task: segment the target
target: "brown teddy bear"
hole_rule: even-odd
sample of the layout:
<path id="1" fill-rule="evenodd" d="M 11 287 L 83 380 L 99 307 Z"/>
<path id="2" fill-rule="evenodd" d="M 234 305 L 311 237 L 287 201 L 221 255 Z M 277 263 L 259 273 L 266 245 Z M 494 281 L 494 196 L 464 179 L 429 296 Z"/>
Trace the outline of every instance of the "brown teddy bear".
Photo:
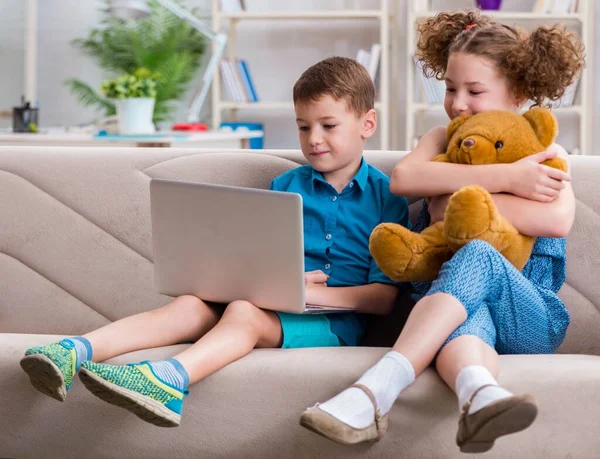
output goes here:
<path id="1" fill-rule="evenodd" d="M 451 258 L 456 251 L 472 240 L 477 239 L 486 241 L 498 250 L 519 270 L 524 267 L 531 253 L 535 238 L 519 233 L 511 223 L 501 216 L 488 191 L 478 186 L 468 186 L 459 190 L 451 196 L 442 221 L 434 224 L 420 233 L 415 233 L 398 224 L 386 223 L 378 225 L 370 235 L 370 251 L 379 268 L 390 278 L 396 281 L 428 281 L 436 279 L 442 264 Z M 476 165 L 514 162 L 530 155 L 545 151 L 553 142 L 559 129 L 555 116 L 545 108 L 532 108 L 523 115 L 505 111 L 488 111 L 473 115 L 464 115 L 454 119 L 447 128 L 448 147 L 446 153 L 435 157 L 434 161 Z M 564 171 L 568 170 L 566 162 L 560 158 L 553 158 L 542 163 Z"/>

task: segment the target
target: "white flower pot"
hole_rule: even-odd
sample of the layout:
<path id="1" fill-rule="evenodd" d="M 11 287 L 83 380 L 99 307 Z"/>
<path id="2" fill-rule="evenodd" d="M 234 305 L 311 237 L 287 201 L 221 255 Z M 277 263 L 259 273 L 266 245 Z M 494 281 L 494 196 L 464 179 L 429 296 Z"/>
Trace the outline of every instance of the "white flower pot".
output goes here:
<path id="1" fill-rule="evenodd" d="M 154 98 L 128 98 L 130 99 L 116 100 L 115 102 L 119 124 L 119 130 L 120 134 L 150 134 L 155 132 L 155 127 L 152 121 L 155 102 Z"/>

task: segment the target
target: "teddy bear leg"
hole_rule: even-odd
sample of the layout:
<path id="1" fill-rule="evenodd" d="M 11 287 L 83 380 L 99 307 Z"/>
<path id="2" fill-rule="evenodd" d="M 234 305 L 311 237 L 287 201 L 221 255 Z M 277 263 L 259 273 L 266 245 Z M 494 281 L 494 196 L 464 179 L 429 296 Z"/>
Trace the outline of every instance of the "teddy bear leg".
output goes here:
<path id="1" fill-rule="evenodd" d="M 523 268 L 530 256 L 535 238 L 520 234 L 514 226 L 500 214 L 500 213 L 488 191 L 478 186 L 469 186 L 461 189 L 453 194 L 446 209 L 445 216 L 444 237 L 450 248 L 456 251 L 474 239 L 484 240 L 494 247 L 508 259 L 519 270 Z"/>
<path id="2" fill-rule="evenodd" d="M 452 254 L 444 239 L 443 230 L 443 222 L 439 222 L 420 233 L 415 233 L 400 225 L 391 223 L 380 224 L 374 229 L 370 237 L 370 251 L 379 268 L 391 279 L 398 282 L 426 281 L 435 279 L 442 264 L 450 258 Z"/>

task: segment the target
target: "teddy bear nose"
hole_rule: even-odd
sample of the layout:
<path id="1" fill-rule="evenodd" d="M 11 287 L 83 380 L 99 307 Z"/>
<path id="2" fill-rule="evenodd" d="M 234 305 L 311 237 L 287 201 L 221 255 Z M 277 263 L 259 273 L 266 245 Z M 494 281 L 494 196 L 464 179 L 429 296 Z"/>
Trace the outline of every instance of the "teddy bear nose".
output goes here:
<path id="1" fill-rule="evenodd" d="M 471 147 L 475 145 L 475 140 L 472 139 L 472 138 L 468 138 L 463 141 L 463 146 L 467 147 Z"/>

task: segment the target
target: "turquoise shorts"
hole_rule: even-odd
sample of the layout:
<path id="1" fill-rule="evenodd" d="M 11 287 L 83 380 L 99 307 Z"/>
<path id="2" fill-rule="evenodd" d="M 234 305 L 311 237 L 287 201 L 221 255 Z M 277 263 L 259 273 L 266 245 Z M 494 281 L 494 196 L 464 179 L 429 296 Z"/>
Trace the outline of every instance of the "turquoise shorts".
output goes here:
<path id="1" fill-rule="evenodd" d="M 304 315 L 278 312 L 282 327 L 283 337 L 282 348 L 332 347 L 337 347 L 345 345 L 336 334 L 332 332 L 330 322 L 326 314 Z"/>

